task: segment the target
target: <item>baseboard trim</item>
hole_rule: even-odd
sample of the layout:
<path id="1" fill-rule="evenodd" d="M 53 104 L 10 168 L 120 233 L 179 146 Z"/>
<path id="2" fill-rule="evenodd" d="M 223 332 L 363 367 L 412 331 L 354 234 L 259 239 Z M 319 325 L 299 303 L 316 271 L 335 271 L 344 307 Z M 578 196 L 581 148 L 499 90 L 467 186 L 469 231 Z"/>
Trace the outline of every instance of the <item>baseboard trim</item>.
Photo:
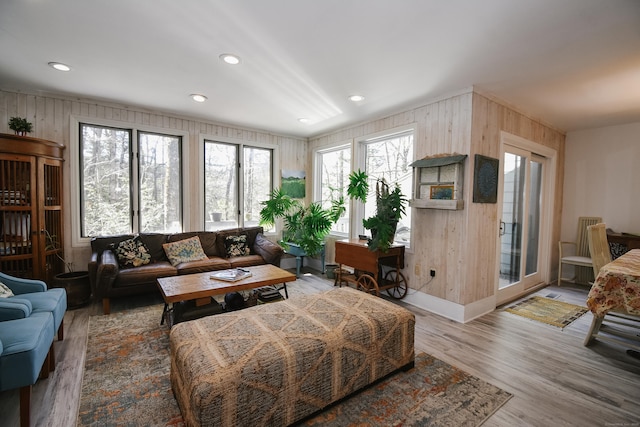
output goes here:
<path id="1" fill-rule="evenodd" d="M 466 323 L 492 311 L 495 310 L 496 304 L 495 296 L 491 296 L 471 303 L 466 305 L 459 304 L 417 291 L 410 290 L 403 301 L 419 308 L 444 317 L 460 323 Z"/>

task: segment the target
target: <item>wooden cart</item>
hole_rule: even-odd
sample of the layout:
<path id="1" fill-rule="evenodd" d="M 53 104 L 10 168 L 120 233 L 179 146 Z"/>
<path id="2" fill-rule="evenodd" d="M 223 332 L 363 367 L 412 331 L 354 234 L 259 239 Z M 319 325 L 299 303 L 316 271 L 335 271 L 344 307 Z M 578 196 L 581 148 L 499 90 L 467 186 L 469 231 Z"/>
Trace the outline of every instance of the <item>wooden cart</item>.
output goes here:
<path id="1" fill-rule="evenodd" d="M 401 245 L 393 246 L 386 252 L 378 251 L 373 252 L 369 250 L 365 240 L 351 239 L 336 241 L 335 250 L 335 261 L 340 265 L 336 271 L 336 284 L 355 285 L 356 288 L 379 296 L 381 291 L 386 291 L 392 298 L 401 299 L 407 294 L 408 287 L 406 279 L 400 271 L 404 266 L 404 251 L 405 247 Z M 343 265 L 354 269 L 353 273 L 346 270 Z"/>

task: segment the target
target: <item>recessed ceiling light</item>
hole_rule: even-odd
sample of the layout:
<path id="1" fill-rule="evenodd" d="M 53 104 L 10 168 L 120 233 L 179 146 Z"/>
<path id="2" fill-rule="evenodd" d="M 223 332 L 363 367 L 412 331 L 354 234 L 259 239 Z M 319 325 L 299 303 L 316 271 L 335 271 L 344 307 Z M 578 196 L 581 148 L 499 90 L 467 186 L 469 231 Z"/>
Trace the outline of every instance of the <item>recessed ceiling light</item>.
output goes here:
<path id="1" fill-rule="evenodd" d="M 206 101 L 207 99 L 207 97 L 203 95 L 199 94 L 191 94 L 190 96 L 194 101 L 199 102 L 201 103 Z"/>
<path id="2" fill-rule="evenodd" d="M 49 62 L 48 65 L 55 69 L 59 71 L 69 71 L 72 69 L 67 65 L 62 63 L 56 62 Z"/>
<path id="3" fill-rule="evenodd" d="M 310 119 L 306 118 L 298 118 L 298 121 L 301 123 L 306 124 L 310 123 Z"/>
<path id="4" fill-rule="evenodd" d="M 236 55 L 226 53 L 220 55 L 219 58 L 226 63 L 232 65 L 236 65 L 240 63 L 241 61 L 240 57 Z"/>
<path id="5" fill-rule="evenodd" d="M 364 101 L 363 100 L 365 99 L 364 96 L 360 95 L 350 95 L 348 99 L 354 102 Z"/>

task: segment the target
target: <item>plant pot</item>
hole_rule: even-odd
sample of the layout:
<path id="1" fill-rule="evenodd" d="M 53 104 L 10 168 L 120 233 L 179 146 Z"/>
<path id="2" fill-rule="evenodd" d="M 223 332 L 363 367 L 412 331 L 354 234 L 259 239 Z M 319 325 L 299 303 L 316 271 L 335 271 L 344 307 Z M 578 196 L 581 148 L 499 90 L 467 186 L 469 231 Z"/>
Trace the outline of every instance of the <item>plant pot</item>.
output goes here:
<path id="1" fill-rule="evenodd" d="M 65 288 L 67 295 L 67 300 L 68 308 L 72 309 L 80 307 L 90 302 L 91 298 L 91 291 L 88 271 L 77 271 L 73 272 L 57 274 L 54 278 L 54 287 Z"/>
<path id="2" fill-rule="evenodd" d="M 327 264 L 326 267 L 326 275 L 327 279 L 334 280 L 335 278 L 335 270 L 340 266 L 337 264 Z"/>
<path id="3" fill-rule="evenodd" d="M 212 212 L 211 211 L 210 216 L 211 221 L 215 222 L 219 222 L 221 221 L 222 213 L 220 212 Z"/>

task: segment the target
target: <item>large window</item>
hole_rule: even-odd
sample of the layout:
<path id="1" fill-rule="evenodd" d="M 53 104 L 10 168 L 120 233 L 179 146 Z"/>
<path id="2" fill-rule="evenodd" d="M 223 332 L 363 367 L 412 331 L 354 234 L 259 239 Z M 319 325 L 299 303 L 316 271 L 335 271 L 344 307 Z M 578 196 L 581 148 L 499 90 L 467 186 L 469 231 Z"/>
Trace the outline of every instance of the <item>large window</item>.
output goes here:
<path id="1" fill-rule="evenodd" d="M 81 123 L 80 128 L 80 176 L 81 236 L 86 237 L 141 232 L 174 232 L 182 230 L 181 137 Z"/>
<path id="2" fill-rule="evenodd" d="M 206 140 L 205 139 L 204 150 L 205 230 L 213 230 L 258 225 L 260 218 L 261 202 L 267 200 L 272 189 L 273 163 L 273 149 Z"/>
<path id="3" fill-rule="evenodd" d="M 408 200 L 412 194 L 412 169 L 409 165 L 413 160 L 413 130 L 407 130 L 392 134 L 361 140 L 359 148 L 363 164 L 356 167 L 365 170 L 369 176 L 370 182 L 370 191 L 361 218 L 367 218 L 375 215 L 375 184 L 377 178 L 384 178 L 390 186 L 398 184 Z M 407 207 L 405 216 L 400 219 L 396 230 L 395 243 L 402 244 L 409 246 L 411 233 L 411 209 Z M 358 235 L 365 232 L 360 222 Z"/>
<path id="4" fill-rule="evenodd" d="M 333 226 L 331 231 L 338 234 L 348 235 L 349 231 L 349 200 L 346 191 L 349 181 L 349 176 L 351 165 L 351 145 L 332 148 L 318 152 L 316 158 L 316 166 L 317 194 L 319 194 L 319 201 L 324 208 L 330 208 L 332 200 L 337 200 L 342 194 L 346 203 L 346 209 L 345 213 Z"/>

